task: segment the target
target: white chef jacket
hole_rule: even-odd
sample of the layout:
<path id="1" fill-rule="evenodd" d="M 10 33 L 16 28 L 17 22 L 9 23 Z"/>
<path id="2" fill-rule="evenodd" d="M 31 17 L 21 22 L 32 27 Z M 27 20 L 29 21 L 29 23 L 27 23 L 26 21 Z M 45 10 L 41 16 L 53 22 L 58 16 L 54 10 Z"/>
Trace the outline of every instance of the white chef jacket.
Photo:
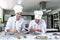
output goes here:
<path id="1" fill-rule="evenodd" d="M 5 33 L 6 32 L 8 31 L 6 30 L 10 28 L 18 30 L 18 32 L 20 32 L 24 30 L 25 30 L 25 24 L 24 19 L 20 18 L 17 22 L 16 20 L 16 16 L 12 16 L 14 17 L 10 17 L 7 22 L 5 29 Z"/>
<path id="2" fill-rule="evenodd" d="M 38 24 L 35 22 L 35 20 L 30 21 L 29 25 L 29 29 L 33 28 L 33 29 L 37 30 L 35 29 L 42 29 L 42 33 L 45 33 L 46 31 L 46 24 L 44 20 L 42 18 Z"/>

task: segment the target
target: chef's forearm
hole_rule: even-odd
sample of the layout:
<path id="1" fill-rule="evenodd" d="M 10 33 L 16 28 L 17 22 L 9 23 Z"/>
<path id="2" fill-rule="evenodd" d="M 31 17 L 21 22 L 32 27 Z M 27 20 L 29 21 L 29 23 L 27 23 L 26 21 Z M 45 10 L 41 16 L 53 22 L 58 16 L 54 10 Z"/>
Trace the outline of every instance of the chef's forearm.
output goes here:
<path id="1" fill-rule="evenodd" d="M 42 30 L 40 29 L 38 29 L 35 31 L 42 32 Z"/>
<path id="2" fill-rule="evenodd" d="M 12 32 L 12 31 L 11 27 L 10 29 L 7 29 L 7 32 Z"/>
<path id="3" fill-rule="evenodd" d="M 18 30 L 14 29 L 11 29 L 11 28 L 6 31 L 9 32 L 18 33 Z"/>

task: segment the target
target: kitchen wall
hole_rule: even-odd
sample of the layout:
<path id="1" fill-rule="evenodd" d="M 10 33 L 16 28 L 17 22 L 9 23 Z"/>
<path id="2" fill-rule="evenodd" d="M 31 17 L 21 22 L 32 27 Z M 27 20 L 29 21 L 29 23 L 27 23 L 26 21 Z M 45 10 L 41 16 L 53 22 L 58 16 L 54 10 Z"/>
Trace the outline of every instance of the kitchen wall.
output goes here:
<path id="1" fill-rule="evenodd" d="M 4 17 L 6 21 L 8 17 L 9 18 L 11 15 L 15 15 L 14 11 L 12 10 L 4 10 L 3 12 L 5 17 Z M 23 12 L 22 16 L 23 15 L 34 15 L 33 12 Z"/>
<path id="2" fill-rule="evenodd" d="M 3 10 L 4 9 L 0 8 L 0 17 L 3 21 Z"/>
<path id="3" fill-rule="evenodd" d="M 7 14 L 14 15 L 15 14 L 13 10 L 4 10 L 4 13 Z M 23 15 L 34 15 L 33 12 L 23 12 L 22 16 Z"/>

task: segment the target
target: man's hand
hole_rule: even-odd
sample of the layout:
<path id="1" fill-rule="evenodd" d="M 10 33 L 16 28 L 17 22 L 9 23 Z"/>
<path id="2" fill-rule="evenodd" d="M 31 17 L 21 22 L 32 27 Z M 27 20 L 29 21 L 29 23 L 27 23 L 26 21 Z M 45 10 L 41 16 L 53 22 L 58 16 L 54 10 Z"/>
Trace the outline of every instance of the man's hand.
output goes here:
<path id="1" fill-rule="evenodd" d="M 7 30 L 9 32 L 16 33 L 19 32 L 15 29 L 11 29 L 11 28 Z"/>
<path id="2" fill-rule="evenodd" d="M 15 29 L 12 31 L 15 33 L 19 32 Z"/>
<path id="3" fill-rule="evenodd" d="M 30 32 L 34 32 L 36 31 L 32 28 L 31 27 Z"/>
<path id="4" fill-rule="evenodd" d="M 38 29 L 35 31 L 42 32 L 42 29 Z"/>

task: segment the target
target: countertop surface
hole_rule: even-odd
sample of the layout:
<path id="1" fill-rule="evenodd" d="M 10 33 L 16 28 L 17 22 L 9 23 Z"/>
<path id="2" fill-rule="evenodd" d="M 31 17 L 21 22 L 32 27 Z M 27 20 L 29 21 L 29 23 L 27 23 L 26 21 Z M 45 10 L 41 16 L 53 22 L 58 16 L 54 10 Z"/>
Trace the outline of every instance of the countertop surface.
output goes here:
<path id="1" fill-rule="evenodd" d="M 27 34 L 23 35 L 20 35 L 20 39 L 19 40 L 60 40 L 60 35 L 52 35 L 55 33 L 60 34 L 60 32 L 55 32 L 51 33 L 46 33 L 41 35 L 45 35 L 49 37 L 45 39 L 38 39 L 34 38 L 38 35 Z M 4 32 L 0 32 L 0 40 L 18 40 L 17 36 L 15 35 L 5 35 Z M 23 37 L 26 36 L 26 38 Z"/>

